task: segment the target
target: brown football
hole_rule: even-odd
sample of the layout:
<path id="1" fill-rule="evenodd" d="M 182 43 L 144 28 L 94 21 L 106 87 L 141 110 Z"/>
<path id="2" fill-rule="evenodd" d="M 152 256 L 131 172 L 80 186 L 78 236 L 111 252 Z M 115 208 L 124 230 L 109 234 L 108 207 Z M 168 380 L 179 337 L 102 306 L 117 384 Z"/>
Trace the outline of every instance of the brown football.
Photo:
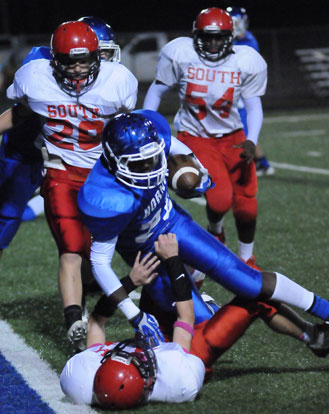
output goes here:
<path id="1" fill-rule="evenodd" d="M 177 154 L 168 158 L 168 166 L 169 174 L 167 179 L 169 188 L 175 191 L 179 191 L 185 193 L 190 191 L 196 188 L 200 184 L 201 180 L 201 174 L 199 165 L 195 159 L 188 155 L 181 154 Z"/>

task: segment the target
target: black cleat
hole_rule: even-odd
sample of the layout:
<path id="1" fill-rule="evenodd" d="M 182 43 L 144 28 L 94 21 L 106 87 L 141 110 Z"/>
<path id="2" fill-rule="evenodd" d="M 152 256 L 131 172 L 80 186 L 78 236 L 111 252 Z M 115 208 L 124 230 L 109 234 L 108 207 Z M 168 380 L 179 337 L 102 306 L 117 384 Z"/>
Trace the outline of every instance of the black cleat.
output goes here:
<path id="1" fill-rule="evenodd" d="M 316 325 L 316 337 L 315 341 L 311 344 L 307 344 L 310 349 L 317 357 L 324 358 L 329 354 L 329 322 L 324 322 L 326 323 Z"/>

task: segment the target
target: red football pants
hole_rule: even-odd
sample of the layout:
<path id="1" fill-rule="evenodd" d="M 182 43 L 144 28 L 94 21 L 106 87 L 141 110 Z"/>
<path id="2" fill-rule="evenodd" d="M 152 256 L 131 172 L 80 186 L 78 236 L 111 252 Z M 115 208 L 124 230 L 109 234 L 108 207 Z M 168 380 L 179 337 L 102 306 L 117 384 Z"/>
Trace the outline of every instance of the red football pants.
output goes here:
<path id="1" fill-rule="evenodd" d="M 245 332 L 254 320 L 259 317 L 267 321 L 277 313 L 277 308 L 273 303 L 247 300 L 238 298 L 234 298 L 231 302 L 221 307 L 212 318 L 199 324 L 195 325 L 191 348 L 191 353 L 199 357 L 204 363 L 206 367 L 206 380 L 210 377 L 212 373 L 211 366 L 221 355 L 234 345 L 237 341 Z M 172 340 L 173 324 L 176 319 L 176 315 L 166 313 L 159 308 L 152 300 L 148 294 L 143 289 L 139 307 L 145 312 L 150 313 L 155 316 L 167 342 Z"/>
<path id="2" fill-rule="evenodd" d="M 41 193 L 44 198 L 45 204 L 45 213 L 49 226 L 58 248 L 59 256 L 65 253 L 76 253 L 88 258 L 90 254 L 91 236 L 87 228 L 82 222 L 78 208 L 77 201 L 77 195 L 80 188 L 86 179 L 91 169 L 70 166 L 66 165 L 67 171 L 48 168 L 47 172 L 42 184 Z"/>
<path id="3" fill-rule="evenodd" d="M 240 157 L 242 150 L 241 148 L 234 148 L 234 146 L 240 144 L 245 141 L 245 135 L 242 129 L 221 138 L 207 138 L 195 137 L 185 132 L 179 132 L 177 138 L 189 147 L 208 171 L 216 186 L 206 192 L 206 196 L 208 207 L 214 212 L 220 215 L 224 215 L 232 208 L 234 216 L 237 221 L 245 223 L 256 220 L 257 214 L 257 181 L 256 170 L 254 162 L 248 163 L 244 162 Z"/>

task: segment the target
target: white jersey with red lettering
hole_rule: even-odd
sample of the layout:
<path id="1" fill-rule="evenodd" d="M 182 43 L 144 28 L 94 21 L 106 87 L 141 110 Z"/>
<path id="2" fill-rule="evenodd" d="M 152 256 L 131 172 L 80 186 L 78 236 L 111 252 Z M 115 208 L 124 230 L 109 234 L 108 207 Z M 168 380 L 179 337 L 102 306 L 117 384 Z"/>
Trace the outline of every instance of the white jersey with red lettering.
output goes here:
<path id="1" fill-rule="evenodd" d="M 178 87 L 181 106 L 175 117 L 175 128 L 179 131 L 185 131 L 194 136 L 203 137 L 219 137 L 243 127 L 238 112 L 238 102 L 240 97 L 247 98 L 262 96 L 265 92 L 267 80 L 267 64 L 258 52 L 247 46 L 233 46 L 233 53 L 217 62 L 212 62 L 201 59 L 193 47 L 193 39 L 186 37 L 181 37 L 173 40 L 163 47 L 160 53 L 156 71 L 156 79 L 169 87 Z"/>
<path id="2" fill-rule="evenodd" d="M 78 97 L 73 97 L 64 92 L 57 83 L 53 75 L 53 70 L 48 59 L 38 59 L 30 62 L 22 67 L 16 72 L 14 82 L 7 90 L 8 98 L 20 101 L 25 104 L 29 105 L 32 110 L 43 117 L 43 137 L 49 154 L 59 157 L 67 164 L 85 168 L 92 168 L 102 151 L 101 142 L 101 135 L 104 127 L 111 117 L 121 112 L 126 112 L 134 109 L 136 103 L 138 83 L 133 74 L 124 66 L 118 63 L 108 62 L 102 62 L 96 81 L 89 87 L 88 91 Z"/>
<path id="3" fill-rule="evenodd" d="M 168 343 L 163 343 L 154 349 L 157 362 L 157 375 L 153 390 L 149 398 L 150 401 L 157 401 L 179 403 L 194 400 L 201 388 L 203 383 L 205 372 L 205 368 L 203 362 L 197 357 L 184 351 L 181 346 L 173 342 Z M 104 355 L 118 343 L 107 343 L 103 345 L 97 344 L 90 347 L 86 350 L 71 357 L 66 364 L 60 376 L 60 382 L 63 392 L 73 402 L 79 404 L 93 404 L 93 387 L 94 377 Z M 128 346 L 124 349 L 128 352 L 132 352 L 136 349 Z"/>

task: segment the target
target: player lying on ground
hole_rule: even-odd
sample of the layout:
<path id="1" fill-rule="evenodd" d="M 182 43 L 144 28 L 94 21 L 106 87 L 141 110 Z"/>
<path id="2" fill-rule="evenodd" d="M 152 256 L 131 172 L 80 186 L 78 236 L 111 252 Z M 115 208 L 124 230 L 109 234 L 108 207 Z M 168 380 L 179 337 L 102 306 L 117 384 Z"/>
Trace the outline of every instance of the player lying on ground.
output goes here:
<path id="1" fill-rule="evenodd" d="M 105 342 L 105 325 L 107 318 L 95 312 L 90 316 L 88 331 L 88 349 L 72 357 L 65 366 L 61 374 L 60 381 L 63 392 L 76 403 L 97 404 L 103 408 L 118 409 L 135 407 L 148 401 L 181 402 L 194 400 L 198 393 L 203 383 L 205 371 L 204 365 L 200 359 L 189 353 L 193 333 L 194 315 L 190 281 L 178 256 L 178 246 L 175 234 L 160 235 L 155 244 L 155 250 L 167 268 L 171 278 L 177 313 L 177 319 L 174 325 L 173 342 L 160 344 L 152 349 L 143 341 L 130 340 L 119 343 Z M 155 277 L 154 269 L 160 262 L 149 256 L 140 261 L 139 254 L 133 268 L 136 276 L 141 279 L 145 276 L 147 281 Z M 98 303 L 96 309 L 101 310 L 102 306 L 107 313 L 110 309 L 115 310 L 117 306 L 109 305 L 106 297 L 104 302 Z"/>

